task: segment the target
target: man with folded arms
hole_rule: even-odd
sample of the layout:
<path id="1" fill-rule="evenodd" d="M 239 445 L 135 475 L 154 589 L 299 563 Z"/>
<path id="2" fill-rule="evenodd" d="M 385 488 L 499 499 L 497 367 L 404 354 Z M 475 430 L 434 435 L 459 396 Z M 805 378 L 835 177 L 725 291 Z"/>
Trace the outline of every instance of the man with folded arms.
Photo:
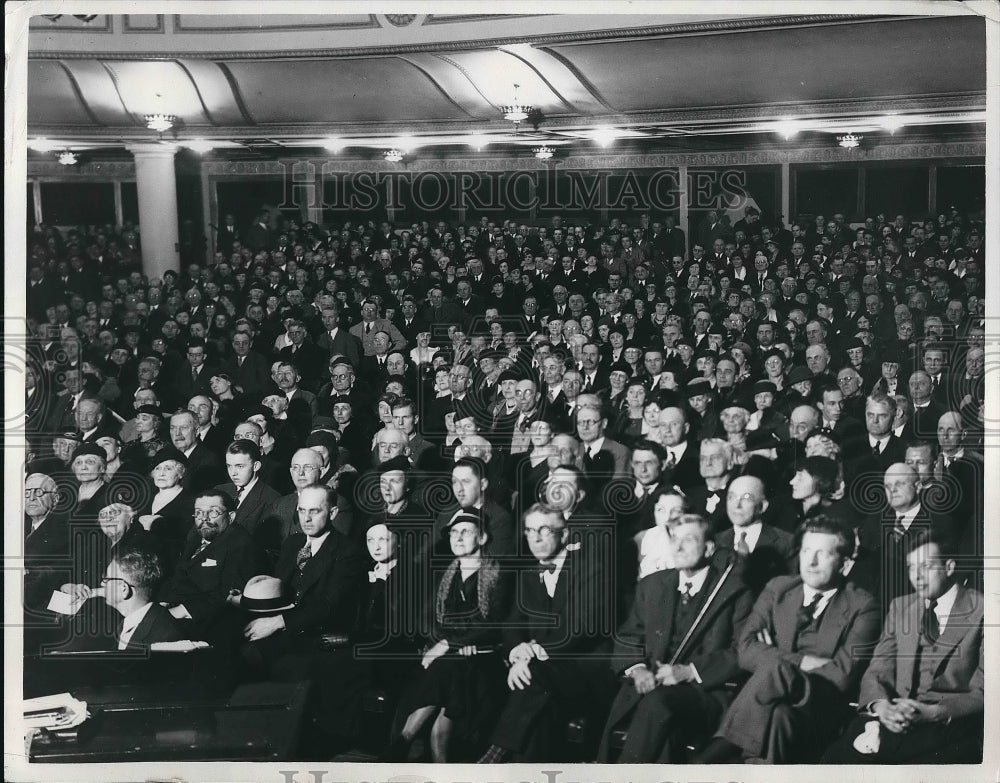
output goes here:
<path id="1" fill-rule="evenodd" d="M 957 583 L 955 545 L 947 538 L 933 535 L 913 544 L 907 558 L 909 577 L 916 592 L 893 600 L 870 666 L 862 679 L 859 705 L 862 712 L 823 757 L 824 763 L 981 763 L 984 723 L 983 595 Z"/>
<path id="2" fill-rule="evenodd" d="M 879 633 L 880 613 L 874 597 L 843 579 L 854 547 L 853 533 L 821 514 L 803 523 L 798 576 L 780 576 L 771 580 L 761 593 L 742 631 L 738 649 L 739 666 L 752 674 L 727 711 L 713 742 L 693 760 L 701 763 L 724 762 L 742 758 L 750 762 L 789 763 L 814 761 L 838 729 Z"/>

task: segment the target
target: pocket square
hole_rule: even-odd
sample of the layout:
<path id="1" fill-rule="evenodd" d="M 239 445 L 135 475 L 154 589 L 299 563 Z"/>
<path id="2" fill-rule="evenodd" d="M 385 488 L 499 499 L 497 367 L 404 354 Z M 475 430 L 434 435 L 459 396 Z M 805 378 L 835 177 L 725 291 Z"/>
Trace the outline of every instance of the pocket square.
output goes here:
<path id="1" fill-rule="evenodd" d="M 213 567 L 217 566 L 217 561 L 213 559 L 207 559 L 201 563 L 201 567 Z"/>
<path id="2" fill-rule="evenodd" d="M 879 721 L 871 721 L 866 723 L 864 732 L 856 737 L 853 743 L 854 748 L 861 754 L 869 755 L 877 753 L 880 747 L 880 725 Z"/>

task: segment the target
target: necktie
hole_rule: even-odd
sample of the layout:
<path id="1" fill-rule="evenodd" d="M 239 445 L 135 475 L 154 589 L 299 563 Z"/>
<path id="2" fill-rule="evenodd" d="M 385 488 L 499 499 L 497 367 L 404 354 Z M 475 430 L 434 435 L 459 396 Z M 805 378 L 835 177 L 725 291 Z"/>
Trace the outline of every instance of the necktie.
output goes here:
<path id="1" fill-rule="evenodd" d="M 522 419 L 518 426 L 519 429 L 522 433 L 527 431 L 528 427 L 529 427 L 529 423 L 527 419 Z"/>
<path id="2" fill-rule="evenodd" d="M 938 620 L 934 610 L 937 604 L 936 599 L 931 599 L 923 614 L 921 631 L 924 637 L 932 644 L 936 642 L 940 634 L 940 629 Z"/>
<path id="3" fill-rule="evenodd" d="M 815 619 L 815 613 L 822 598 L 822 593 L 817 592 L 809 604 L 800 608 L 798 613 L 797 622 L 796 635 L 809 628 L 813 623 Z"/>
<path id="4" fill-rule="evenodd" d="M 371 323 L 366 323 L 365 328 L 365 333 L 370 335 L 372 327 Z"/>
<path id="5" fill-rule="evenodd" d="M 592 390 L 592 386 L 591 379 L 588 377 L 583 387 L 583 392 L 588 393 Z"/>
<path id="6" fill-rule="evenodd" d="M 246 491 L 246 486 L 242 486 L 237 489 L 236 503 L 238 508 L 241 504 L 244 498 L 244 495 Z"/>
<path id="7" fill-rule="evenodd" d="M 685 605 L 691 600 L 692 596 L 691 588 L 693 587 L 693 582 L 687 580 L 684 584 L 684 589 L 681 595 L 681 602 Z"/>
<path id="8" fill-rule="evenodd" d="M 674 451 L 670 450 L 668 453 L 668 457 L 665 465 L 665 469 L 671 469 L 675 467 L 677 463 L 676 455 Z"/>
<path id="9" fill-rule="evenodd" d="M 881 453 L 878 441 L 876 442 L 872 449 L 872 456 L 879 457 Z"/>
<path id="10" fill-rule="evenodd" d="M 736 552 L 742 555 L 748 555 L 750 552 L 749 546 L 747 540 L 747 532 L 742 531 L 736 544 Z"/>
<path id="11" fill-rule="evenodd" d="M 192 369 L 192 380 L 196 383 L 198 379 L 198 373 L 197 369 L 193 368 Z"/>
<path id="12" fill-rule="evenodd" d="M 199 555 L 209 544 L 209 541 L 203 539 L 198 549 L 193 553 L 192 558 L 193 559 Z"/>
<path id="13" fill-rule="evenodd" d="M 900 539 L 905 536 L 907 531 L 903 524 L 904 514 L 897 514 L 895 523 L 892 533 Z"/>
<path id="14" fill-rule="evenodd" d="M 312 551 L 308 539 L 306 542 L 296 555 L 296 564 L 300 573 L 302 573 L 312 556 Z"/>
<path id="15" fill-rule="evenodd" d="M 238 359 L 238 367 L 242 367 L 246 357 L 244 356 L 239 356 Z"/>

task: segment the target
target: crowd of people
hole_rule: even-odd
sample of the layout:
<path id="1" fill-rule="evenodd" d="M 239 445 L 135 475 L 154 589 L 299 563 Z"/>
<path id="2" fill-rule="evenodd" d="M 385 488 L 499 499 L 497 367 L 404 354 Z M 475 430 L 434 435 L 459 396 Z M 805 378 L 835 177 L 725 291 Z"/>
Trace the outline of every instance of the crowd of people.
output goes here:
<path id="1" fill-rule="evenodd" d="M 309 679 L 316 695 L 315 723 L 331 749 L 350 746 L 369 693 L 378 692 L 392 717 L 376 751 L 383 760 L 675 762 L 969 762 L 982 755 L 983 717 L 984 260 L 982 223 L 953 209 L 926 219 L 881 214 L 852 225 L 840 214 L 783 225 L 750 208 L 734 225 L 709 212 L 690 238 L 669 219 L 644 214 L 598 226 L 554 218 L 538 226 L 485 218 L 469 225 L 346 222 L 333 228 L 275 220 L 265 211 L 240 230 L 227 215 L 212 259 L 150 279 L 142 270 L 141 231 L 132 226 L 29 231 L 24 482 L 26 658 L 51 649 L 144 651 L 179 639 L 207 642 L 243 681 Z M 571 755 L 568 725 L 589 739 Z"/>

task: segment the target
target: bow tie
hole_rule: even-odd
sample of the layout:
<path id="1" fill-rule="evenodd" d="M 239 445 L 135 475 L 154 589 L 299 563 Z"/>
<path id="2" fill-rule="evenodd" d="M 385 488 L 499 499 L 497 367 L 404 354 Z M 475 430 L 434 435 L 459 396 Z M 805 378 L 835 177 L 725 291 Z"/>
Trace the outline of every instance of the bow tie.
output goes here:
<path id="1" fill-rule="evenodd" d="M 540 574 L 550 573 L 555 573 L 557 565 L 553 560 L 549 562 L 543 562 L 539 564 L 539 570 Z"/>
<path id="2" fill-rule="evenodd" d="M 368 571 L 368 577 L 369 583 L 374 583 L 379 580 L 383 581 L 387 581 L 387 577 L 389 572 L 384 563 L 377 563 L 372 571 Z"/>

